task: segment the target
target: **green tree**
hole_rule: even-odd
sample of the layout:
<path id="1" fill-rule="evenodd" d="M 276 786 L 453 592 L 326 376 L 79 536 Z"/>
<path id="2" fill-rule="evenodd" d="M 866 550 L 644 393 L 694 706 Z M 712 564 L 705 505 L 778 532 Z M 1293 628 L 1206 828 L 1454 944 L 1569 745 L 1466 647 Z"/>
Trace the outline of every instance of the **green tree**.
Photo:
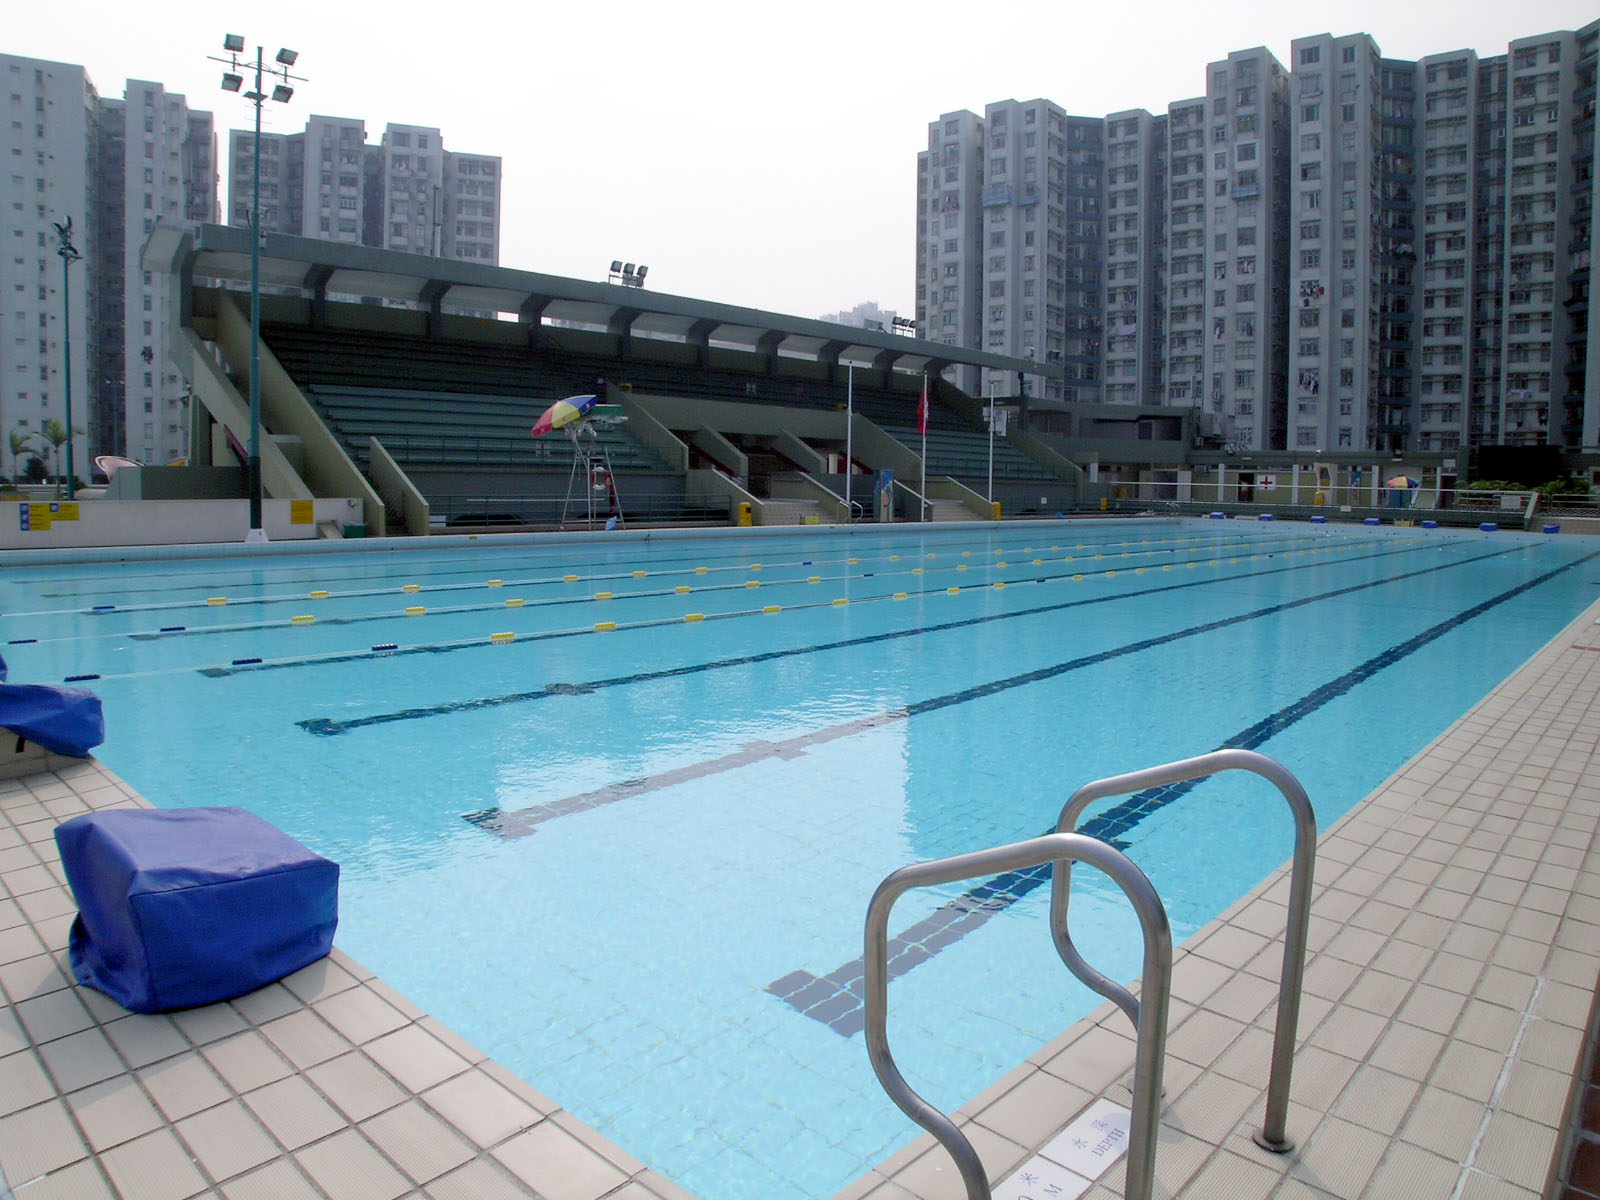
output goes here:
<path id="1" fill-rule="evenodd" d="M 26 430 L 20 428 L 9 433 L 9 447 L 12 455 L 13 477 L 16 482 L 28 481 L 37 482 L 36 473 L 42 478 L 44 466 L 40 459 L 40 448 L 32 443 L 44 439 L 45 435 L 38 431 Z M 23 454 L 29 455 L 28 467 L 23 466 Z"/>
<path id="2" fill-rule="evenodd" d="M 14 478 L 21 474 L 21 455 L 31 434 L 25 433 L 19 429 L 9 432 L 9 446 L 12 458 L 12 472 Z"/>
<path id="3" fill-rule="evenodd" d="M 48 419 L 44 424 L 41 436 L 50 444 L 55 463 L 55 471 L 57 478 L 58 495 L 64 477 L 61 456 L 61 448 L 68 440 L 69 435 L 64 424 L 54 419 Z M 73 431 L 78 435 L 82 435 L 85 431 L 80 428 Z"/>

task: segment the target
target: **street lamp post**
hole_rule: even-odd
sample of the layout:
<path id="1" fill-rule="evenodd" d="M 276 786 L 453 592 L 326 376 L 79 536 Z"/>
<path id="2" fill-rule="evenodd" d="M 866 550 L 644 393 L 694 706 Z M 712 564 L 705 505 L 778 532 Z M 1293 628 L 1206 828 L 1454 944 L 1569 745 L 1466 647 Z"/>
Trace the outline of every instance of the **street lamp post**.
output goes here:
<path id="1" fill-rule="evenodd" d="M 69 275 L 68 270 L 71 264 L 82 257 L 72 242 L 72 219 L 69 215 L 64 223 L 52 223 L 59 241 L 57 252 L 62 261 L 63 277 L 62 295 L 63 307 L 63 375 L 65 392 L 66 460 L 66 496 L 69 501 L 75 499 L 75 473 L 71 378 Z"/>
<path id="2" fill-rule="evenodd" d="M 268 95 L 263 89 L 264 74 L 284 80 L 275 84 L 270 99 L 286 104 L 293 95 L 290 80 L 304 81 L 288 72 L 299 56 L 292 50 L 279 48 L 272 67 L 264 63 L 264 47 L 257 45 L 254 57 L 254 88 L 242 94 L 254 107 L 254 156 L 250 238 L 251 243 L 250 326 L 251 339 L 249 385 L 250 425 L 247 465 L 247 487 L 250 505 L 250 526 L 246 542 L 267 541 L 262 519 L 260 361 L 260 245 L 262 240 L 260 194 L 261 166 L 261 112 Z M 246 48 L 242 35 L 226 34 L 223 44 L 229 58 L 209 57 L 228 66 L 222 77 L 223 90 L 240 92 L 245 79 L 240 69 L 251 70 L 248 53 L 242 60 L 239 56 Z"/>

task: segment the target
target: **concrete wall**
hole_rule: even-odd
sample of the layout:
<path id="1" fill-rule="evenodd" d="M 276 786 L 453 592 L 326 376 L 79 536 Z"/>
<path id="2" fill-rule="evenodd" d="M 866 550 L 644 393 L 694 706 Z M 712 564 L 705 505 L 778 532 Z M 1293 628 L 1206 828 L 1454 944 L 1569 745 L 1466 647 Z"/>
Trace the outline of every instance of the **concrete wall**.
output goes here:
<path id="1" fill-rule="evenodd" d="M 243 543 L 249 528 L 248 500 L 153 500 L 123 501 L 92 499 L 76 503 L 0 501 L 0 550 L 159 545 Z M 337 527 L 361 523 L 362 503 L 353 497 L 310 500 L 309 520 L 305 510 L 293 511 L 289 500 L 266 500 L 263 505 L 263 526 L 271 541 L 318 540 L 320 523 L 330 522 Z"/>

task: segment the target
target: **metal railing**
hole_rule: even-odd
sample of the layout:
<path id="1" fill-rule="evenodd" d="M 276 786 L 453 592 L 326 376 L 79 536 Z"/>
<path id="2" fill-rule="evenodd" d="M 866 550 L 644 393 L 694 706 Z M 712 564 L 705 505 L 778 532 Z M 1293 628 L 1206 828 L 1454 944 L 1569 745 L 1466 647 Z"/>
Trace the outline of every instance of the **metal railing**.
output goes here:
<path id="1" fill-rule="evenodd" d="M 871 899 L 865 924 L 864 967 L 865 1037 L 869 1058 L 880 1083 L 899 1108 L 944 1146 L 956 1163 L 969 1200 L 991 1200 L 992 1193 L 975 1149 L 952 1120 L 921 1098 L 904 1079 L 891 1054 L 887 1039 L 888 919 L 895 900 L 906 890 L 1055 863 L 1052 895 L 1069 877 L 1062 864 L 1083 861 L 1107 874 L 1130 899 L 1143 931 L 1143 1002 L 1127 995 L 1137 1035 L 1125 1195 L 1130 1200 L 1149 1200 L 1153 1183 L 1172 956 L 1170 924 L 1158 894 L 1140 868 L 1110 844 L 1082 834 L 1059 832 L 1021 842 L 900 868 L 884 878 Z M 1067 948 L 1058 943 L 1057 950 L 1070 967 Z"/>
<path id="2" fill-rule="evenodd" d="M 931 503 L 920 493 L 898 478 L 893 478 L 892 482 L 894 487 L 903 491 L 916 503 L 918 516 L 916 520 L 920 522 L 927 521 Z"/>
<path id="3" fill-rule="evenodd" d="M 1294 775 L 1275 760 L 1258 752 L 1240 749 L 1223 750 L 1089 783 L 1078 789 L 1065 804 L 1058 822 L 1058 831 L 1071 834 L 1084 810 L 1095 801 L 1204 778 L 1229 770 L 1245 770 L 1261 776 L 1278 787 L 1293 812 L 1295 831 L 1282 973 L 1263 1127 L 1252 1136 L 1261 1147 L 1280 1154 L 1294 1148 L 1285 1129 L 1308 932 L 1317 825 L 1309 797 Z M 1116 1003 L 1139 1025 L 1140 1003 L 1129 991 L 1090 966 L 1073 945 L 1068 925 L 1071 866 L 1066 859 L 1056 864 L 1052 883 L 1050 913 L 1053 936 L 1066 964 L 1082 982 Z"/>
<path id="4" fill-rule="evenodd" d="M 514 496 L 479 494 L 442 494 L 429 496 L 434 524 L 455 525 L 519 525 L 559 526 L 565 498 L 558 496 Z M 636 494 L 628 491 L 622 496 L 628 522 L 725 521 L 731 520 L 731 505 L 725 499 L 691 501 L 679 494 Z M 609 505 L 603 514 L 597 505 L 595 520 L 602 520 L 610 515 Z M 585 524 L 584 515 L 580 514 L 574 524 Z"/>

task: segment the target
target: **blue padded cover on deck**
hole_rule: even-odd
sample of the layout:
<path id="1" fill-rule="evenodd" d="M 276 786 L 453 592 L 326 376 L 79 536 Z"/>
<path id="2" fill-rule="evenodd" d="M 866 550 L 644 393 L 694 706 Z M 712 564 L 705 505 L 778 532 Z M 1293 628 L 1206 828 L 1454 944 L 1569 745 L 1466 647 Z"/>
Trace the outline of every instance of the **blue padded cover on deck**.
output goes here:
<path id="1" fill-rule="evenodd" d="M 311 963 L 329 952 L 337 922 L 338 865 L 317 855 L 270 824 L 239 807 L 170 810 L 114 810 L 85 814 L 58 825 L 55 834 L 65 874 L 81 910 L 70 931 L 70 957 L 77 981 L 101 991 L 132 1011 L 150 1013 L 217 1002 L 251 991 Z"/>
<path id="2" fill-rule="evenodd" d="M 77 757 L 85 757 L 91 748 L 103 742 L 105 737 L 103 713 L 100 699 L 88 690 L 60 686 L 0 683 L 0 726 L 52 752 Z"/>

